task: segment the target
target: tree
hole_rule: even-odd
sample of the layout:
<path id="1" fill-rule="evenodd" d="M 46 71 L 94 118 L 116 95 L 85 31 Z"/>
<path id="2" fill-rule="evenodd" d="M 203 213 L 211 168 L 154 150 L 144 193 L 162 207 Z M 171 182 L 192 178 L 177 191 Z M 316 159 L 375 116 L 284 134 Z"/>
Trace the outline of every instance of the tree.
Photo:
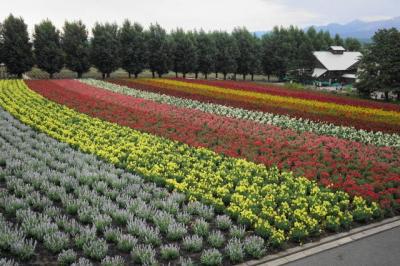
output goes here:
<path id="1" fill-rule="evenodd" d="M 281 28 L 275 27 L 272 32 L 268 34 L 263 36 L 262 43 L 262 66 L 263 72 L 267 75 L 269 80 L 270 75 L 275 75 L 281 80 L 285 77 L 288 70 L 290 56 L 291 52 L 290 43 L 288 39 L 288 33 L 285 29 Z"/>
<path id="2" fill-rule="evenodd" d="M 336 34 L 333 41 L 334 43 L 334 45 L 339 46 L 344 46 L 344 42 L 342 38 L 341 38 L 339 34 Z"/>
<path id="3" fill-rule="evenodd" d="M 54 73 L 58 73 L 62 68 L 64 63 L 64 56 L 63 51 L 61 47 L 60 40 L 60 34 L 51 21 L 46 20 L 36 25 L 33 36 L 34 40 L 33 42 L 34 50 L 35 61 L 37 66 L 41 69 L 49 73 L 51 79 L 53 77 Z"/>
<path id="4" fill-rule="evenodd" d="M 345 43 L 345 48 L 349 51 L 361 51 L 362 47 L 362 45 L 360 41 L 358 39 L 349 37 L 350 38 L 346 38 Z"/>
<path id="5" fill-rule="evenodd" d="M 186 33 L 181 29 L 177 29 L 176 31 L 172 32 L 171 36 L 172 40 L 172 46 L 171 53 L 173 60 L 173 69 L 177 76 L 180 71 L 185 79 L 187 73 L 193 70 L 193 66 L 196 62 L 196 49 L 193 38 L 187 33 Z"/>
<path id="6" fill-rule="evenodd" d="M 152 73 L 153 78 L 155 77 L 155 73 L 157 73 L 159 77 L 168 72 L 171 64 L 170 57 L 170 48 L 171 44 L 169 40 L 165 30 L 158 24 L 152 24 L 149 29 L 147 33 L 147 37 L 148 57 L 148 64 L 150 69 Z"/>
<path id="7" fill-rule="evenodd" d="M 125 20 L 125 21 L 120 31 L 119 36 L 121 48 L 120 51 L 121 65 L 124 70 L 128 72 L 129 78 L 131 77 L 131 74 L 134 74 L 136 79 L 145 67 L 146 61 L 146 48 L 145 35 L 143 29 L 141 25 L 137 23 L 131 24 L 129 20 Z"/>
<path id="8" fill-rule="evenodd" d="M 365 51 L 360 63 L 359 80 L 356 85 L 356 86 L 360 93 L 368 94 L 372 91 L 384 91 L 386 100 L 389 100 L 389 92 L 396 92 L 400 101 L 400 32 L 394 28 L 390 29 L 383 29 L 376 32 L 372 39 L 372 43 L 366 47 Z"/>
<path id="9" fill-rule="evenodd" d="M 237 67 L 237 72 L 243 75 L 243 80 L 246 80 L 246 75 L 250 74 L 251 65 L 255 57 L 254 54 L 256 53 L 253 36 L 251 34 L 246 28 L 234 28 L 232 35 L 236 42 L 239 51 L 238 56 L 236 59 Z"/>
<path id="10" fill-rule="evenodd" d="M 32 68 L 33 64 L 32 44 L 29 40 L 29 34 L 28 36 L 27 26 L 22 18 L 17 18 L 10 14 L 4 21 L 2 25 L 0 34 L 1 38 L 2 45 L 3 61 L 7 68 L 8 73 L 15 75 L 22 79 L 22 74 L 28 71 Z"/>
<path id="11" fill-rule="evenodd" d="M 96 23 L 92 31 L 93 36 L 91 40 L 91 50 L 90 55 L 92 64 L 102 73 L 103 80 L 106 76 L 109 77 L 112 72 L 118 69 L 119 65 L 119 48 L 118 27 L 116 24 L 112 24 L 108 23 L 102 24 Z"/>
<path id="12" fill-rule="evenodd" d="M 196 44 L 198 60 L 197 61 L 197 66 L 198 72 L 202 73 L 205 77 L 206 80 L 208 78 L 208 74 L 212 72 L 214 68 L 215 59 L 217 51 L 214 39 L 213 40 L 212 34 L 208 34 L 202 30 L 196 35 Z"/>
<path id="13" fill-rule="evenodd" d="M 261 72 L 261 41 L 257 36 L 253 35 L 252 38 L 251 45 L 252 49 L 252 53 L 250 54 L 249 63 L 249 74 L 251 75 L 251 79 L 253 82 L 254 78 L 254 75 Z"/>
<path id="14" fill-rule="evenodd" d="M 213 35 L 214 36 L 217 50 L 215 63 L 215 67 L 216 77 L 218 76 L 218 72 L 222 73 L 225 80 L 228 73 L 236 73 L 237 69 L 237 65 L 236 60 L 239 55 L 239 50 L 236 43 L 235 39 L 226 32 L 214 32 Z"/>
<path id="15" fill-rule="evenodd" d="M 74 22 L 65 22 L 63 29 L 63 33 L 61 38 L 61 42 L 63 50 L 65 54 L 65 64 L 67 68 L 77 73 L 77 77 L 79 78 L 90 69 L 90 50 L 88 38 L 88 33 L 84 24 L 80 21 L 76 21 Z"/>

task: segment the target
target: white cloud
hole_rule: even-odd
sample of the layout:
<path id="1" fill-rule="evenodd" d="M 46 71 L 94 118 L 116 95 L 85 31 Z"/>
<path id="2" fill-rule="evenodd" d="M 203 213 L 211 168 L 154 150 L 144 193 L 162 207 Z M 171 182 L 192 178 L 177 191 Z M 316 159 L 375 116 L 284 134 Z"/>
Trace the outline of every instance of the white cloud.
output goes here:
<path id="1" fill-rule="evenodd" d="M 200 1 L 188 0 L 149 0 L 131 1 L 115 0 L 111 1 L 99 0 L 72 0 L 66 1 L 42 0 L 29 1 L 13 0 L 2 4 L 0 12 L 0 19 L 11 13 L 18 16 L 22 16 L 32 29 L 33 25 L 47 17 L 60 27 L 66 19 L 70 20 L 81 19 L 90 27 L 97 21 L 103 22 L 107 21 L 120 23 L 126 18 L 143 24 L 147 26 L 151 23 L 157 22 L 169 30 L 179 27 L 186 29 L 202 28 L 206 30 L 220 29 L 225 30 L 231 30 L 237 26 L 245 26 L 251 30 L 261 30 L 270 29 L 276 25 L 285 25 L 296 24 L 301 25 L 310 23 L 316 16 L 302 8 L 289 8 L 279 1 L 251 0 L 204 0 Z"/>
<path id="2" fill-rule="evenodd" d="M 71 20 L 82 19 L 90 28 L 96 21 L 103 22 L 115 22 L 120 23 L 126 18 L 140 23 L 147 27 L 150 23 L 157 22 L 169 30 L 179 27 L 186 29 L 202 28 L 206 30 L 231 30 L 237 26 L 245 26 L 250 30 L 268 30 L 277 25 L 289 26 L 287 25 L 307 26 L 312 24 L 317 25 L 332 22 L 346 22 L 359 18 L 370 18 L 376 16 L 392 16 L 398 10 L 398 0 L 337 0 L 333 1 L 319 0 L 203 0 L 199 1 L 193 0 L 110 0 L 37 0 L 33 1 L 21 0 L 2 1 L 0 12 L 0 21 L 10 13 L 24 18 L 32 31 L 34 25 L 45 18 L 52 20 L 58 27 L 62 26 L 65 20 Z"/>

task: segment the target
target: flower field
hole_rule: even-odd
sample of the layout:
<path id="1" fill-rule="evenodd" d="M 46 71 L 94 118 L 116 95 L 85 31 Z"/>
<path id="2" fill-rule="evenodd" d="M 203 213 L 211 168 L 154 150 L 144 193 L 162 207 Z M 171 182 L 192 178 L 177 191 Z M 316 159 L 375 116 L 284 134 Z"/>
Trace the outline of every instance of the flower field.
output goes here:
<path id="1" fill-rule="evenodd" d="M 138 80 L 111 80 L 116 84 L 129 86 L 138 89 L 144 90 L 202 101 L 215 103 L 247 109 L 290 116 L 300 118 L 330 123 L 341 126 L 348 126 L 371 131 L 378 131 L 390 133 L 399 133 L 400 117 L 399 112 L 391 110 L 391 107 L 385 108 L 389 110 L 359 106 L 338 104 L 334 102 L 326 102 L 301 98 L 289 97 L 245 90 L 241 90 L 200 84 L 194 82 L 185 82 L 167 79 L 152 80 L 150 79 L 142 79 Z"/>
<path id="2" fill-rule="evenodd" d="M 400 211 L 400 114 L 398 106 L 373 103 L 336 97 L 242 83 L 211 81 L 156 80 L 140 79 L 103 81 L 91 80 L 14 80 L 0 81 L 0 144 L 2 151 L 0 159 L 0 250 L 5 256 L 4 261 L 33 262 L 40 260 L 39 251 L 47 260 L 67 264 L 86 265 L 92 263 L 107 265 L 121 265 L 130 264 L 229 265 L 260 257 L 290 245 L 330 233 L 349 229 L 355 225 L 396 214 Z"/>

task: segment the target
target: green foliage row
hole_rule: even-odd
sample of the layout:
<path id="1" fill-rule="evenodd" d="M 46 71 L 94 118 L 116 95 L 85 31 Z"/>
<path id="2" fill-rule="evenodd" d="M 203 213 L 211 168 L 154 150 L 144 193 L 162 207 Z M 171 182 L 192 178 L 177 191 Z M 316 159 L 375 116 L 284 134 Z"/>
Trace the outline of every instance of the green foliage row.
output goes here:
<path id="1" fill-rule="evenodd" d="M 243 27 L 235 28 L 232 33 L 221 31 L 208 32 L 200 31 L 185 31 L 178 29 L 168 34 L 159 24 L 152 24 L 147 31 L 138 23 L 131 24 L 127 19 L 120 28 L 117 24 L 106 23 L 102 24 L 96 23 L 92 30 L 92 37 L 88 38 L 88 31 L 86 27 L 81 21 L 65 22 L 61 32 L 47 19 L 34 26 L 33 42 L 30 41 L 27 26 L 22 18 L 17 18 L 11 15 L 0 25 L 0 62 L 4 62 L 9 73 L 21 77 L 23 73 L 29 71 L 34 64 L 48 73 L 52 77 L 54 73 L 58 73 L 64 66 L 75 72 L 79 79 L 93 65 L 101 72 L 104 78 L 120 67 L 136 77 L 147 67 L 154 75 L 161 76 L 171 70 L 184 76 L 188 73 L 195 73 L 196 77 L 201 73 L 206 76 L 211 73 L 222 73 L 224 78 L 230 73 L 243 75 L 244 80 L 248 74 L 252 77 L 256 74 L 274 75 L 283 78 L 290 69 L 311 69 L 313 65 L 312 51 L 326 49 L 331 45 L 344 45 L 350 50 L 358 50 L 362 47 L 357 40 L 349 39 L 345 41 L 338 36 L 332 39 L 328 32 L 318 32 L 312 27 L 306 32 L 295 27 L 285 28 L 276 28 L 270 33 L 258 38 Z"/>

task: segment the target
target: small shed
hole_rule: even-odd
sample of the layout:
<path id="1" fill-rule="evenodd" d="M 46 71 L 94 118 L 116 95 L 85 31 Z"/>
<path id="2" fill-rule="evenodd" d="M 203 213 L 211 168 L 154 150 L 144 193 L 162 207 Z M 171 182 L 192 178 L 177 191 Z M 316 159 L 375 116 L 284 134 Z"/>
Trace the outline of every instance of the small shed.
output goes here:
<path id="1" fill-rule="evenodd" d="M 352 52 L 346 51 L 345 47 L 339 46 L 331 46 L 328 51 L 318 51 L 312 52 L 316 60 L 315 67 L 312 76 L 316 79 L 320 81 L 327 81 L 330 83 L 335 82 L 339 82 L 347 84 L 352 83 L 356 80 L 356 76 L 359 62 L 362 56 L 361 52 Z"/>

